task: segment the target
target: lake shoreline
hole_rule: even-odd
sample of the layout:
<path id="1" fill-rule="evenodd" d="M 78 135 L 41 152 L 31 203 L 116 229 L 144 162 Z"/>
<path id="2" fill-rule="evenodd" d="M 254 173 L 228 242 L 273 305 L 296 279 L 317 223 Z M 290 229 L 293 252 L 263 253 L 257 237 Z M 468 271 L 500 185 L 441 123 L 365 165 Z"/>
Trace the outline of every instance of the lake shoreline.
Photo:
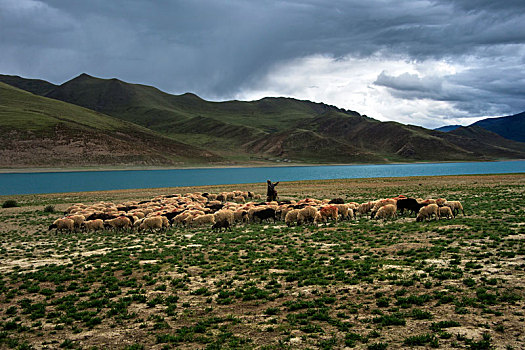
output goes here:
<path id="1" fill-rule="evenodd" d="M 75 167 L 53 168 L 49 167 L 43 168 L 36 167 L 18 168 L 0 168 L 0 174 L 18 174 L 41 173 L 57 173 L 80 172 L 115 171 L 139 171 L 162 170 L 186 170 L 209 169 L 227 169 L 250 168 L 272 168 L 295 167 L 310 167 L 333 166 L 392 165 L 421 164 L 443 164 L 466 163 L 480 163 L 510 161 L 524 161 L 525 159 L 500 159 L 498 160 L 473 160 L 443 161 L 426 161 L 404 162 L 367 163 L 335 163 L 321 164 L 317 163 L 313 164 L 309 163 L 275 163 L 254 164 L 216 165 L 201 165 L 182 167 L 171 166 L 166 167 L 162 166 L 117 166 Z"/>

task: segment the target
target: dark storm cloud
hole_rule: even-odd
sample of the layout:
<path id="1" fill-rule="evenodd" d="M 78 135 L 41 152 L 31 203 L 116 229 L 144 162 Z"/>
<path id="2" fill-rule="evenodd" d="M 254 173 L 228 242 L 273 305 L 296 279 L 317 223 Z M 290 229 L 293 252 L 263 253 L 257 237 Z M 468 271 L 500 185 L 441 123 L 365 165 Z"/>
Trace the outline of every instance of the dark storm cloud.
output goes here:
<path id="1" fill-rule="evenodd" d="M 400 1 L 371 0 L 367 1 L 279 1 L 201 0 L 173 1 L 105 0 L 81 1 L 59 0 L 0 0 L 0 69 L 2 73 L 42 78 L 58 83 L 84 72 L 103 77 L 116 77 L 128 81 L 149 84 L 174 93 L 192 91 L 206 98 L 228 98 L 260 81 L 276 64 L 315 54 L 329 55 L 335 58 L 348 56 L 364 58 L 377 53 L 406 60 L 423 61 L 428 59 L 465 62 L 465 56 L 474 56 L 510 80 L 490 76 L 488 85 L 484 66 L 477 66 L 458 77 L 418 79 L 411 75 L 390 76 L 385 73 L 378 77 L 376 84 L 386 86 L 396 97 L 409 99 L 422 98 L 454 101 L 458 107 L 474 113 L 480 112 L 484 104 L 468 103 L 473 98 L 486 98 L 490 94 L 497 94 L 496 107 L 516 112 L 525 107 L 520 101 L 524 73 L 496 64 L 500 58 L 509 55 L 522 60 L 525 41 L 525 2 L 521 0 L 499 1 L 480 0 Z"/>

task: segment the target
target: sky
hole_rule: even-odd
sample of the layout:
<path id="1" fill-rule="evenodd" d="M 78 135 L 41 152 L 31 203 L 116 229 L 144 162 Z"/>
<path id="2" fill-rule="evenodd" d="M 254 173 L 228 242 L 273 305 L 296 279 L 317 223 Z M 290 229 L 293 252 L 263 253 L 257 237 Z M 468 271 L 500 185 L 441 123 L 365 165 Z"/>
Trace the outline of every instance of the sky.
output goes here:
<path id="1" fill-rule="evenodd" d="M 89 0 L 0 0 L 0 73 L 41 79 L 60 84 L 82 73 L 154 86 L 172 94 L 192 92 L 208 100 L 255 100 L 269 96 L 282 96 L 321 102 L 357 112 L 382 121 L 390 120 L 432 128 L 450 124 L 469 124 L 486 117 L 510 115 L 525 111 L 525 0 L 307 0 L 301 1 L 253 0 Z"/>

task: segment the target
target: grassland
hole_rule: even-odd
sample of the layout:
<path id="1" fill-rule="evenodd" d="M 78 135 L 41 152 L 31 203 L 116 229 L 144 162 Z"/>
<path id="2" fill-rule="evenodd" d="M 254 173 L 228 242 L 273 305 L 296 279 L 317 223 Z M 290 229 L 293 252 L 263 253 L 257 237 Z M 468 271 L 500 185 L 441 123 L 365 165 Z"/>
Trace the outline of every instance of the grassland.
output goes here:
<path id="1" fill-rule="evenodd" d="M 524 321 L 525 253 L 525 174 L 505 175 L 360 179 L 280 183 L 279 188 L 281 198 L 328 198 L 339 197 L 358 202 L 401 194 L 417 197 L 443 197 L 462 201 L 467 214 L 454 219 L 417 223 L 413 217 L 401 217 L 395 221 L 379 222 L 365 218 L 323 226 L 286 227 L 281 223 L 252 224 L 221 233 L 203 229 L 173 228 L 164 233 L 76 233 L 65 235 L 48 232 L 47 227 L 59 214 L 43 210 L 51 204 L 60 212 L 72 203 L 105 200 L 149 199 L 158 194 L 183 193 L 197 190 L 213 192 L 236 189 L 264 192 L 265 184 L 176 188 L 0 197 L 0 201 L 16 200 L 21 207 L 0 209 L 0 348 L 34 349 L 130 349 L 261 348 L 265 349 L 308 348 L 404 349 L 415 347 L 479 349 L 525 349 Z"/>

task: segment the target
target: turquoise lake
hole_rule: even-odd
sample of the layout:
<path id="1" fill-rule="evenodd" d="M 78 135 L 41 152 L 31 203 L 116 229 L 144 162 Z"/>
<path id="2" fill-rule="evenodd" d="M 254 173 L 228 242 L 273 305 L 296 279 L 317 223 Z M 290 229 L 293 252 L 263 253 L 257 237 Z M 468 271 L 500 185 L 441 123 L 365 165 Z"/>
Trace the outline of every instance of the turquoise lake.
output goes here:
<path id="1" fill-rule="evenodd" d="M 108 190 L 143 188 L 170 187 L 264 182 L 268 179 L 275 181 L 285 181 L 331 179 L 416 176 L 515 173 L 525 173 L 525 160 L 518 161 L 480 162 L 448 163 L 400 164 L 322 166 L 267 167 L 184 169 L 153 170 L 93 171 L 57 172 L 25 173 L 10 173 L 0 174 L 0 195 L 47 193 Z"/>

